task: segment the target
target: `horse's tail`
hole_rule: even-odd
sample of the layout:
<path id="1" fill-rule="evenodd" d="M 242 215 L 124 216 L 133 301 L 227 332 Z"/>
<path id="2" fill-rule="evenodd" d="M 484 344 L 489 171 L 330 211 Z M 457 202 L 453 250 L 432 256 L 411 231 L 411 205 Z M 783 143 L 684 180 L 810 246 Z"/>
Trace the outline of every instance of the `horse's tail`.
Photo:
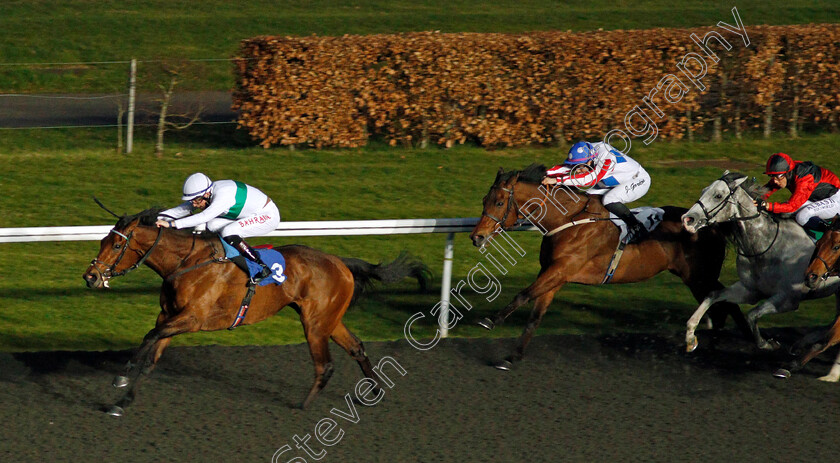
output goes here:
<path id="1" fill-rule="evenodd" d="M 403 251 L 395 260 L 387 264 L 373 264 L 357 258 L 340 258 L 353 274 L 355 286 L 353 297 L 354 302 L 368 289 L 373 285 L 374 280 L 387 284 L 399 281 L 406 277 L 416 278 L 421 290 L 425 292 L 429 287 L 432 275 L 428 267 L 419 259 Z"/>

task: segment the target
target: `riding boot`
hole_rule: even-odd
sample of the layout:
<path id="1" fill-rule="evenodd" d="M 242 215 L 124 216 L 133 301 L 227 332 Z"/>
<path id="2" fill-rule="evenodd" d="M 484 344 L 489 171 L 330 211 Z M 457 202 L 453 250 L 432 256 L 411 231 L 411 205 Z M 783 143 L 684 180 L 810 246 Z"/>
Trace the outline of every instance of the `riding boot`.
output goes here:
<path id="1" fill-rule="evenodd" d="M 830 229 L 831 225 L 827 222 L 823 220 L 818 217 L 811 217 L 803 226 L 803 227 L 810 238 L 815 242 L 819 241 L 825 233 Z"/>
<path id="2" fill-rule="evenodd" d="M 608 211 L 614 214 L 623 221 L 624 221 L 628 228 L 627 235 L 625 239 L 625 243 L 638 242 L 645 240 L 649 235 L 648 231 L 645 226 L 641 223 L 625 204 L 617 202 L 614 203 L 606 204 L 605 207 Z"/>
<path id="3" fill-rule="evenodd" d="M 264 263 L 257 252 L 238 236 L 234 237 L 226 237 L 225 240 L 239 251 L 241 255 L 254 262 L 259 265 L 261 269 L 252 280 L 255 284 L 269 277 L 272 273 L 268 266 Z"/>

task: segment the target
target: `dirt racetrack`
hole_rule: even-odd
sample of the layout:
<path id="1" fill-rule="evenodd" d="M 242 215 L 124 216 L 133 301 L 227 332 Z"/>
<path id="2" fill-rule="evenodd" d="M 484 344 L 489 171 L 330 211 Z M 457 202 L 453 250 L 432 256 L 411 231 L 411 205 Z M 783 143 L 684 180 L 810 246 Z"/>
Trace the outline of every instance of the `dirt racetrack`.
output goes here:
<path id="1" fill-rule="evenodd" d="M 362 376 L 354 361 L 331 345 L 337 373 L 309 410 L 293 409 L 311 385 L 312 369 L 306 346 L 170 348 L 149 380 L 141 385 L 137 401 L 122 419 L 106 415 L 98 409 L 117 397 L 109 382 L 127 359 L 128 352 L 72 352 L 0 354 L 0 462 L 45 461 L 142 462 L 148 461 L 233 462 L 270 462 L 278 449 L 287 444 L 292 447 L 275 461 L 317 461 L 295 446 L 295 436 L 312 435 L 307 443 L 323 462 L 498 462 L 619 461 L 820 462 L 837 461 L 840 448 L 840 385 L 815 380 L 829 370 L 834 349 L 788 380 L 774 379 L 770 373 L 781 354 L 761 354 L 732 332 L 701 332 L 699 352 L 684 354 L 680 335 L 543 336 L 535 338 L 527 360 L 508 373 L 488 367 L 490 361 L 503 357 L 513 340 L 445 340 L 429 351 L 419 352 L 404 342 L 368 343 L 367 350 L 374 363 L 389 355 L 406 370 L 405 377 L 383 366 L 394 385 L 376 406 L 355 405 L 357 424 L 330 413 L 352 413 L 344 397 Z M 314 429 L 321 418 L 333 418 L 344 433 L 340 440 L 327 448 L 314 439 Z M 798 335 L 791 329 L 768 332 L 787 344 Z M 337 439 L 337 427 L 327 437 Z"/>

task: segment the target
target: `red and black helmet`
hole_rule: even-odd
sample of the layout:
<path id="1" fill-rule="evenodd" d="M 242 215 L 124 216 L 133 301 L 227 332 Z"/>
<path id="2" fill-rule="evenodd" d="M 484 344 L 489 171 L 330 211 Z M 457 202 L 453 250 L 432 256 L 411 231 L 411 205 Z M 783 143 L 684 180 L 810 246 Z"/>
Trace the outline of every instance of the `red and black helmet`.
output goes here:
<path id="1" fill-rule="evenodd" d="M 794 160 L 788 155 L 782 152 L 771 155 L 767 162 L 765 173 L 767 175 L 775 175 L 786 174 L 793 170 L 794 166 Z"/>

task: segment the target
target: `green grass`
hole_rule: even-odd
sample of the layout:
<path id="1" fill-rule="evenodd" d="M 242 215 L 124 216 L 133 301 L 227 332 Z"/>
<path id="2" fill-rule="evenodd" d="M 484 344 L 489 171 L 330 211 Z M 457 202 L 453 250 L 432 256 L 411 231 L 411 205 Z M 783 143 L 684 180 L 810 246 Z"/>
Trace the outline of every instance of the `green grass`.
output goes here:
<path id="1" fill-rule="evenodd" d="M 447 217 L 475 217 L 481 213 L 481 200 L 500 166 L 513 170 L 534 162 L 552 164 L 562 159 L 565 147 L 488 150 L 464 145 L 449 149 L 397 149 L 376 145 L 356 150 L 293 151 L 244 147 L 245 141 L 230 133 L 230 142 L 202 131 L 175 136 L 162 160 L 153 156 L 149 134 L 141 133 L 133 156 L 113 154 L 113 130 L 92 129 L 67 131 L 4 131 L 0 140 L 0 227 L 14 227 L 112 224 L 114 220 L 92 202 L 93 194 L 118 213 L 133 213 L 150 206 L 176 204 L 183 179 L 191 172 L 202 170 L 214 178 L 237 178 L 262 188 L 278 202 L 285 221 Z M 146 268 L 114 281 L 112 291 L 88 291 L 80 276 L 99 249 L 96 241 L 0 244 L 0 350 L 79 349 L 116 349 L 136 346 L 155 321 L 160 279 Z M 743 172 L 758 176 L 767 154 L 781 150 L 840 171 L 836 156 L 840 135 L 818 135 L 795 140 L 784 139 L 729 141 L 719 144 L 655 143 L 649 147 L 637 146 L 633 153 L 650 171 L 654 181 L 648 195 L 634 205 L 690 205 L 727 164 L 753 166 Z M 676 277 L 665 274 L 644 283 L 603 287 L 569 286 L 559 292 L 538 333 L 595 333 L 621 331 L 680 331 L 697 305 Z M 365 340 L 400 339 L 405 321 L 416 312 L 428 313 L 439 298 L 439 278 L 431 294 L 418 294 L 411 282 L 377 290 L 346 315 L 347 324 Z M 394 259 L 403 248 L 422 258 L 440 278 L 445 236 L 438 234 L 254 240 L 260 242 L 307 244 L 339 255 L 357 257 L 376 262 Z M 514 235 L 528 254 L 506 275 L 500 277 L 504 293 L 492 302 L 465 291 L 474 308 L 450 334 L 457 336 L 518 336 L 530 310 L 523 308 L 512 316 L 507 324 L 489 333 L 475 327 L 473 320 L 496 312 L 537 275 L 538 233 L 519 233 Z M 270 344 L 303 342 L 302 331 L 293 311 L 287 310 L 269 321 L 228 332 L 202 333 L 176 337 L 175 345 L 216 344 Z M 806 302 L 797 314 L 762 318 L 760 326 L 799 326 L 829 324 L 834 314 L 832 300 Z M 485 259 L 470 244 L 465 233 L 456 236 L 454 282 L 465 277 L 470 268 Z M 415 324 L 422 337 L 434 333 L 430 317 Z M 733 256 L 729 256 L 723 283 L 734 283 Z M 701 163 L 719 159 L 730 160 L 710 167 Z"/>
<path id="2" fill-rule="evenodd" d="M 550 0 L 505 1 L 449 0 L 405 1 L 357 0 L 352 2 L 320 1 L 237 1 L 207 0 L 199 3 L 180 0 L 133 2 L 106 0 L 70 0 L 61 2 L 38 0 L 9 0 L 0 5 L 0 29 L 7 32 L 0 46 L 0 63 L 41 63 L 123 61 L 128 59 L 177 61 L 187 59 L 228 58 L 236 55 L 241 40 L 260 35 L 327 35 L 389 33 L 432 30 L 447 32 L 519 32 L 541 30 L 645 29 L 659 27 L 711 27 L 721 20 L 732 24 L 732 2 L 718 0 L 686 2 L 651 0 L 637 2 L 601 0 L 574 2 Z M 88 65 L 30 67 L 0 66 L 0 92 L 50 92 L 71 91 L 112 92 L 124 87 L 127 65 Z M 736 4 L 747 28 L 759 24 L 791 24 L 837 22 L 840 17 L 840 3 L 830 0 L 804 2 L 744 0 Z M 184 73 L 185 81 L 180 88 L 228 90 L 233 86 L 232 67 L 228 62 L 191 63 Z M 142 63 L 139 71 L 141 88 L 153 89 L 159 64 Z"/>

